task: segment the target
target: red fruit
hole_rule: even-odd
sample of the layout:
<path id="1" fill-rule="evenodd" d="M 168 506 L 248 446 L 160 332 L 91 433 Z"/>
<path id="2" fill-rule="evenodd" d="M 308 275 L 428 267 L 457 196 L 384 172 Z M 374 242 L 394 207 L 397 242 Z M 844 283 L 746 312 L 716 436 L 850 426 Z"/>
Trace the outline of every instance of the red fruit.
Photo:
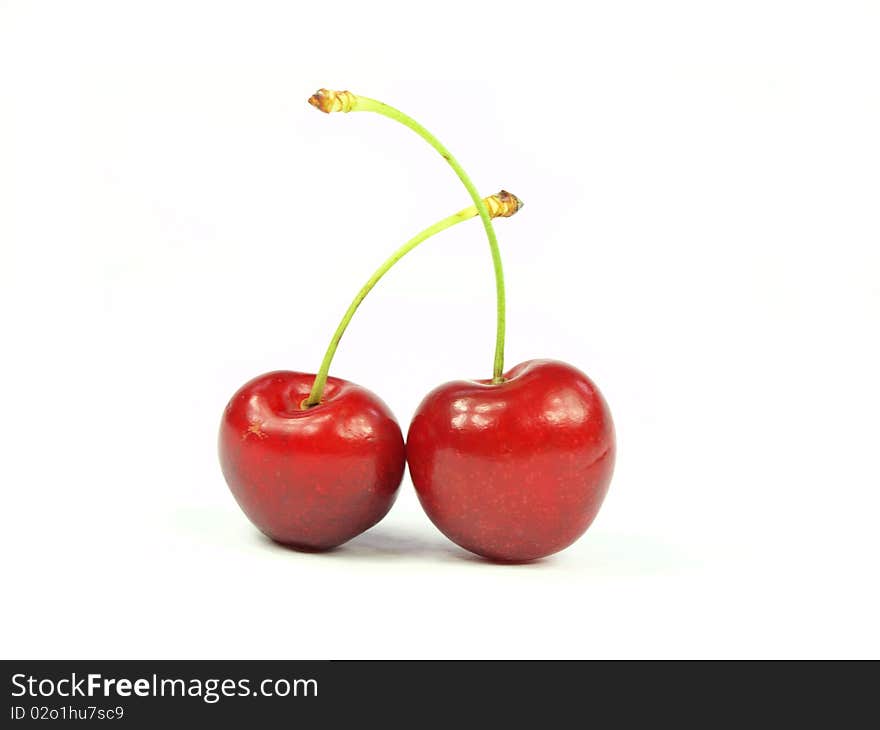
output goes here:
<path id="1" fill-rule="evenodd" d="M 562 362 L 533 359 L 511 369 L 500 384 L 484 381 L 454 381 L 436 388 L 422 401 L 412 421 L 407 438 L 407 456 L 410 473 L 419 498 L 430 519 L 447 537 L 466 549 L 495 561 L 522 562 L 547 556 L 569 546 L 585 532 L 597 514 L 610 483 L 615 459 L 615 436 L 611 416 L 602 395 L 585 374 Z"/>
<path id="2" fill-rule="evenodd" d="M 223 414 L 219 438 L 219 455 L 224 476 L 237 502 L 253 524 L 273 540 L 301 549 L 320 550 L 336 547 L 376 524 L 387 514 L 395 499 L 404 469 L 405 453 L 401 430 L 387 406 L 373 393 L 350 382 L 329 377 L 320 405 L 305 409 L 301 408 L 316 377 L 310 374 L 277 370 L 260 376 L 245 384 L 231 399 Z"/>

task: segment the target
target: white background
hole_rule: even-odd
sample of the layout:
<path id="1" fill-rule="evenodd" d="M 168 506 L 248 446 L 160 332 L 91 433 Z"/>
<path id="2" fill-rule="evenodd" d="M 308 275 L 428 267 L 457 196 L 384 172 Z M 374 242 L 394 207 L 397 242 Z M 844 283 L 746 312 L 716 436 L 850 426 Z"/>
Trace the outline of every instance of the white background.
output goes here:
<path id="1" fill-rule="evenodd" d="M 871 2 L 356 3 L 1 2 L 0 15 L 0 278 L 2 314 L 2 655 L 7 658 L 678 657 L 877 657 L 880 361 L 880 6 Z M 609 496 L 594 526 L 576 546 L 541 563 L 510 568 L 483 563 L 446 541 L 421 513 L 407 476 L 394 510 L 379 526 L 330 555 L 305 555 L 272 546 L 251 527 L 231 498 L 216 460 L 216 431 L 225 401 L 248 378 L 276 368 L 314 371 L 340 315 L 363 280 L 389 252 L 426 225 L 470 203 L 450 169 L 413 134 L 373 114 L 322 116 L 304 102 L 317 87 L 345 88 L 395 104 L 422 121 L 454 151 L 485 195 L 505 186 L 527 202 L 518 217 L 497 223 L 509 282 L 508 366 L 532 357 L 562 358 L 584 369 L 603 389 L 616 420 L 620 458 Z M 366 302 L 342 343 L 333 372 L 380 393 L 405 426 L 423 394 L 446 379 L 489 376 L 493 343 L 494 294 L 489 251 L 475 220 L 432 240 L 397 267 Z"/>

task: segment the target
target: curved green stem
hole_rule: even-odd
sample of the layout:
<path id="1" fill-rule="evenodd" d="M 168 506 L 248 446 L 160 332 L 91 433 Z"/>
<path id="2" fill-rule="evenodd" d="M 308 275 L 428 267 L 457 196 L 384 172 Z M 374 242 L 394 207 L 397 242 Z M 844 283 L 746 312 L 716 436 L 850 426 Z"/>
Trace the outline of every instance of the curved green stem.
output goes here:
<path id="1" fill-rule="evenodd" d="M 348 308 L 338 326 L 329 344 L 309 395 L 302 405 L 310 408 L 320 403 L 325 388 L 330 366 L 344 332 L 362 301 L 389 269 L 408 253 L 430 237 L 456 224 L 477 216 L 479 212 L 476 206 L 472 206 L 437 222 L 422 231 L 394 252 L 373 274 L 360 290 Z M 516 207 L 513 212 L 522 204 L 514 197 Z M 486 206 L 481 199 L 482 208 L 487 211 Z"/>
<path id="2" fill-rule="evenodd" d="M 455 158 L 443 144 L 418 122 L 396 109 L 379 101 L 347 92 L 331 92 L 321 89 L 309 102 L 324 112 L 337 111 L 364 111 L 378 113 L 402 124 L 417 134 L 435 149 L 450 165 L 469 193 L 483 223 L 490 247 L 493 263 L 496 286 L 496 338 L 493 371 L 493 382 L 503 382 L 503 372 L 506 319 L 506 301 L 502 262 L 499 247 L 489 213 L 477 190 L 464 170 Z"/>

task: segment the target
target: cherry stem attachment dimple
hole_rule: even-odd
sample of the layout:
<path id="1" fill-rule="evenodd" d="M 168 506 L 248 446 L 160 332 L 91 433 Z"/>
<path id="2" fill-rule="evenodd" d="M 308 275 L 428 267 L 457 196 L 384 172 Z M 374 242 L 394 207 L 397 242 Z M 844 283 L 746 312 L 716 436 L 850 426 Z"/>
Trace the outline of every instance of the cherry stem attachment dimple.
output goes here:
<path id="1" fill-rule="evenodd" d="M 436 150 L 450 165 L 470 195 L 484 226 L 491 251 L 496 285 L 496 337 L 493 370 L 493 383 L 503 382 L 504 349 L 506 325 L 506 300 L 502 261 L 496 235 L 491 221 L 491 217 L 475 186 L 459 163 L 444 145 L 418 122 L 396 109 L 382 102 L 345 91 L 336 91 L 320 89 L 309 99 L 309 103 L 325 113 L 365 111 L 377 113 L 399 122 L 417 134 Z"/>
<path id="2" fill-rule="evenodd" d="M 331 363 L 346 328 L 363 300 L 383 276 L 404 256 L 430 237 L 457 224 L 475 217 L 480 214 L 476 206 L 471 206 L 441 220 L 422 231 L 394 252 L 373 274 L 360 290 L 348 308 L 333 335 L 311 389 L 309 396 L 302 404 L 305 409 L 319 404 L 325 388 Z M 513 216 L 524 204 L 514 195 L 503 190 L 480 201 L 490 218 Z"/>

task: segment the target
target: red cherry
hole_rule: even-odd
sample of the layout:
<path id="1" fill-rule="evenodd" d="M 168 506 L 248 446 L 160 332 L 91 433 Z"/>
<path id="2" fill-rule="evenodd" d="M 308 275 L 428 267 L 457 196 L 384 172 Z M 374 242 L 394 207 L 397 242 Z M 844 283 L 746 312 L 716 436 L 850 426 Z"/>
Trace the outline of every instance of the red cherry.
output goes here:
<path id="1" fill-rule="evenodd" d="M 219 455 L 224 476 L 239 505 L 255 526 L 272 539 L 299 549 L 320 550 L 336 547 L 376 524 L 386 515 L 395 500 L 404 469 L 405 453 L 401 430 L 389 409 L 374 393 L 352 383 L 329 377 L 320 405 L 304 408 L 316 375 L 286 371 L 266 373 L 248 382 L 232 397 L 223 414 L 219 438 Z"/>
<path id="2" fill-rule="evenodd" d="M 436 388 L 420 403 L 409 429 L 406 447 L 410 473 L 422 505 L 433 523 L 450 539 L 470 551 L 496 561 L 522 562 L 544 557 L 569 546 L 583 534 L 594 520 L 609 486 L 615 459 L 615 434 L 610 412 L 599 390 L 580 370 L 559 361 L 531 360 L 512 368 L 501 383 L 493 384 L 491 380 L 455 381 Z"/>

